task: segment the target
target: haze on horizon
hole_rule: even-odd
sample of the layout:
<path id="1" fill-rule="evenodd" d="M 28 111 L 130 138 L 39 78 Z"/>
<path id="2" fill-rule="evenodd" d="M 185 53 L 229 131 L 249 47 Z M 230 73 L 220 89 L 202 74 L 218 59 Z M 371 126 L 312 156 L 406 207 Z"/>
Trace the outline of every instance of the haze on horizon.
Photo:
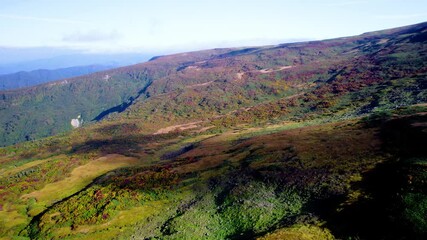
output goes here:
<path id="1" fill-rule="evenodd" d="M 85 0 L 65 1 L 43 0 L 2 0 L 0 12 L 0 30 L 2 34 L 0 41 L 0 47 L 28 48 L 41 47 L 71 49 L 88 52 L 176 52 L 221 47 L 276 44 L 284 42 L 317 39 L 323 39 L 361 34 L 365 32 L 413 24 L 427 20 L 427 1 L 417 0 L 327 0 L 323 1 L 309 0 L 268 0 L 264 1 L 242 0 L 222 0 L 208 1 L 186 0 L 177 1 L 167 0 L 145 1 L 119 0 Z"/>

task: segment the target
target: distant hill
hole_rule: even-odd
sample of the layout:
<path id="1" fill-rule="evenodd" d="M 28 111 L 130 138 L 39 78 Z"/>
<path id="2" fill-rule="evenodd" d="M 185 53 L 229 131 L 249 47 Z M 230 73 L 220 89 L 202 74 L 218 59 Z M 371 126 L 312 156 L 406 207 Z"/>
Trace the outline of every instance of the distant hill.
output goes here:
<path id="1" fill-rule="evenodd" d="M 78 66 L 74 67 L 57 69 L 53 70 L 41 69 L 27 72 L 23 71 L 12 74 L 0 75 L 0 90 L 8 90 L 20 88 L 28 87 L 51 81 L 84 75 L 104 70 L 110 69 L 116 66 L 91 65 L 89 66 Z"/>
<path id="2" fill-rule="evenodd" d="M 24 71 L 31 71 L 41 69 L 45 69 L 52 70 L 62 68 L 67 68 L 77 66 L 99 65 L 108 66 L 114 66 L 119 67 L 144 62 L 151 58 L 152 54 L 130 53 L 113 53 L 109 54 L 93 53 L 66 52 L 58 50 L 60 55 L 42 55 L 38 50 L 30 56 L 26 56 L 22 51 L 22 49 L 14 50 L 0 48 L 0 54 L 2 54 L 0 58 L 0 74 L 9 74 Z M 15 55 L 25 55 L 20 57 L 13 56 Z M 51 48 L 47 50 L 54 51 Z M 41 56 L 38 59 L 37 56 Z"/>

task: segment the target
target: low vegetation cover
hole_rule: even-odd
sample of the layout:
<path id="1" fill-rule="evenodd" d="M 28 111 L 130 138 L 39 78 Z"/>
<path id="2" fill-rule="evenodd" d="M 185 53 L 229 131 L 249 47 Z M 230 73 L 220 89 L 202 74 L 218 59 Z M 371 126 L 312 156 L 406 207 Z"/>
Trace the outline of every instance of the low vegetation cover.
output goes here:
<path id="1" fill-rule="evenodd" d="M 321 124 L 311 121 L 295 124 L 286 122 L 265 128 L 242 126 L 227 130 L 217 128 L 202 132 L 191 130 L 147 137 L 132 138 L 132 144 L 120 146 L 127 149 L 136 143 L 141 147 L 127 157 L 110 154 L 117 148 L 114 139 L 123 137 L 117 133 L 111 140 L 103 142 L 102 150 L 79 143 L 103 124 L 79 132 L 80 140 L 74 139 L 73 147 L 44 157 L 37 157 L 21 163 L 16 160 L 45 148 L 51 139 L 37 141 L 38 148 L 28 146 L 36 142 L 22 144 L 22 148 L 15 146 L 2 149 L 3 158 L 1 183 L 2 233 L 4 237 L 18 236 L 39 239 L 64 238 L 103 238 L 220 239 L 281 239 L 315 239 L 356 238 L 367 239 L 407 237 L 422 239 L 426 231 L 425 216 L 425 150 L 420 147 L 426 140 L 426 107 L 415 106 L 368 116 L 364 118 Z M 110 163 L 127 160 L 129 165 L 107 165 L 109 172 L 92 175 L 88 185 L 78 185 L 79 178 L 73 178 L 73 170 L 88 166 L 106 154 L 113 157 Z M 59 181 L 79 188 L 71 189 L 65 186 L 46 196 L 43 190 Z M 97 138 L 109 138 L 109 133 L 98 133 Z M 27 151 L 13 153 L 18 147 Z M 63 140 L 73 136 L 74 132 L 69 136 L 63 136 Z M 83 149 L 87 154 L 80 153 L 79 148 Z"/>
<path id="2" fill-rule="evenodd" d="M 424 145 L 427 141 L 426 23 L 408 27 L 367 34 L 351 38 L 244 49 L 219 49 L 180 55 L 163 56 L 143 64 L 74 79 L 70 83 L 40 86 L 21 92 L 3 92 L 2 121 L 7 118 L 10 134 L 3 134 L 5 147 L 0 148 L 0 237 L 7 239 L 425 239 L 427 231 L 427 151 Z M 70 109 L 80 110 L 69 114 L 70 119 L 80 114 L 86 119 L 96 119 L 80 128 L 49 137 L 9 145 L 22 139 L 19 124 L 26 124 L 26 112 L 33 97 L 41 99 L 30 107 L 41 107 L 48 98 L 54 105 L 56 90 L 63 92 L 64 99 L 72 94 L 65 89 L 73 89 L 79 97 L 69 102 Z M 68 118 L 68 112 L 50 114 L 48 110 L 43 117 L 53 119 Z M 22 110 L 16 122 L 6 115 L 18 108 Z M 93 86 L 100 95 L 89 96 Z M 103 101 L 106 96 L 112 101 Z"/>
<path id="3" fill-rule="evenodd" d="M 333 118 L 352 117 L 378 110 L 427 102 L 426 83 L 426 53 L 425 40 L 426 22 L 416 25 L 345 38 L 250 48 L 216 49 L 157 57 L 149 62 L 50 83 L 27 89 L 12 91 L 0 91 L 0 145 L 5 146 L 21 142 L 59 134 L 72 129 L 70 121 L 80 115 L 86 125 L 105 119 L 114 121 L 121 120 L 139 119 L 139 126 L 146 134 L 167 126 L 209 119 L 214 120 L 214 124 L 228 127 L 242 123 L 262 122 L 286 115 L 293 120 L 305 120 L 316 117 L 320 114 Z"/>

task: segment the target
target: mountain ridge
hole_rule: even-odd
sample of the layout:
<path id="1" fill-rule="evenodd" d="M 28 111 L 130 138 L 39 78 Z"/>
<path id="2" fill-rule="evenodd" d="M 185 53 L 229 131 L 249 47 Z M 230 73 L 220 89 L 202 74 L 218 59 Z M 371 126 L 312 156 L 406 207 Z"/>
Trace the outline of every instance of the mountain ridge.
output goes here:
<path id="1" fill-rule="evenodd" d="M 0 65 L 0 74 L 4 75 L 21 71 L 30 71 L 40 69 L 45 69 L 52 70 L 60 68 L 65 68 L 77 66 L 92 65 L 101 65 L 124 66 L 146 61 L 151 57 L 149 54 L 139 53 L 107 53 L 103 54 L 91 53 L 84 53 L 67 49 L 48 49 L 45 58 L 37 58 L 34 56 L 32 60 L 27 59 L 16 60 L 8 63 L 7 57 L 14 54 L 14 50 L 10 53 L 6 53 L 5 58 Z M 22 49 L 17 49 L 16 51 L 26 52 L 26 48 Z M 60 52 L 65 51 L 63 55 L 54 52 Z M 40 57 L 45 55 L 39 53 Z M 33 52 L 30 48 L 28 51 Z"/>
<path id="2" fill-rule="evenodd" d="M 69 120 L 79 114 L 86 115 L 88 119 L 94 119 L 102 112 L 108 112 L 110 108 L 130 105 L 120 115 L 146 119 L 150 118 L 151 123 L 161 124 L 169 121 L 163 117 L 169 110 L 160 111 L 156 105 L 174 109 L 175 114 L 169 115 L 180 122 L 185 121 L 181 113 L 188 114 L 189 119 L 197 115 L 202 118 L 261 103 L 264 99 L 278 99 L 301 93 L 299 89 L 324 88 L 322 96 L 326 96 L 326 90 L 347 93 L 353 85 L 367 84 L 362 82 L 367 81 L 368 85 L 377 84 L 388 75 L 392 77 L 398 77 L 398 71 L 392 71 L 385 65 L 383 76 L 379 76 L 372 64 L 379 60 L 388 65 L 400 60 L 387 57 L 395 51 L 410 51 L 420 66 L 405 61 L 403 71 L 412 71 L 417 68 L 422 70 L 424 63 L 422 55 L 416 51 L 425 51 L 421 42 L 412 42 L 411 37 L 423 36 L 427 23 L 421 23 L 414 25 L 351 37 L 296 43 L 289 43 L 272 46 L 215 49 L 185 53 L 181 53 L 158 57 L 148 62 L 119 68 L 86 76 L 68 79 L 64 86 L 56 85 L 42 85 L 25 90 L 26 97 L 20 91 L 8 92 L 0 92 L 2 96 L 2 112 L 5 116 L 0 122 L 3 126 L 3 138 L 2 142 L 11 143 L 5 135 L 4 129 L 9 128 L 9 136 L 13 128 L 3 125 L 14 116 L 6 116 L 5 107 L 19 99 L 30 99 L 28 95 L 44 99 L 34 105 L 41 107 L 52 102 L 59 104 L 62 100 L 85 107 L 78 107 L 71 111 L 64 110 L 65 115 L 51 117 L 50 123 L 39 127 L 43 133 L 23 133 L 13 137 L 15 142 L 44 136 L 70 129 Z M 92 99 L 94 105 L 87 102 L 90 97 L 86 93 L 79 98 L 84 103 L 73 100 L 71 95 L 66 99 L 55 97 L 55 92 L 68 91 L 63 88 L 72 86 L 83 89 L 93 88 L 96 84 L 101 98 L 112 99 L 107 102 Z M 342 80 L 343 75 L 352 75 L 357 78 L 361 67 L 369 69 L 375 78 L 368 79 L 362 76 L 362 80 L 353 79 L 351 83 L 335 81 L 337 76 Z M 123 84 L 120 91 L 115 91 L 110 87 L 115 81 L 115 77 Z M 191 110 L 185 107 L 184 101 L 199 101 Z M 154 97 L 162 93 L 173 101 L 166 102 Z M 204 96 L 198 89 L 212 89 L 212 94 Z M 23 109 L 9 112 L 26 112 L 32 104 L 27 102 Z M 394 51 L 390 46 L 400 42 L 406 43 Z M 143 97 L 135 100 L 141 89 L 147 88 Z M 318 97 L 320 89 L 306 97 Z M 228 96 L 228 100 L 221 102 L 219 95 Z M 38 119 L 33 121 L 37 125 L 46 120 Z M 24 122 L 20 116 L 20 120 L 13 120 L 12 124 Z M 359 61 L 360 67 L 356 67 L 352 61 Z M 408 46 L 419 49 L 402 49 Z M 232 91 L 234 95 L 229 95 L 226 91 Z M 58 100 L 47 100 L 49 96 Z M 197 86 L 191 89 L 186 86 Z M 61 84 L 60 80 L 53 84 Z M 334 89 L 330 89 L 334 81 Z M 53 92 L 44 95 L 46 91 Z M 324 102 L 324 106 L 331 104 Z M 103 93 L 104 88 L 109 90 Z M 150 81 L 150 86 L 145 86 Z M 138 117 L 139 112 L 143 115 Z M 292 67 L 287 69 L 282 67 Z"/>

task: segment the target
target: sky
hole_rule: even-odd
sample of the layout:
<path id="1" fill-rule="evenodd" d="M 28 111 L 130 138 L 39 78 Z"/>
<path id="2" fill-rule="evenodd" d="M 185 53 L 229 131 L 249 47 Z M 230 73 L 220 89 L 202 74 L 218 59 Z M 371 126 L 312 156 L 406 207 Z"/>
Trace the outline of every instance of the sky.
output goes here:
<path id="1" fill-rule="evenodd" d="M 276 44 L 286 42 L 331 38 L 355 35 L 366 32 L 408 25 L 427 21 L 427 0 L 257 0 L 132 0 L 0 0 L 0 47 L 52 47 L 77 49 L 89 52 L 178 52 L 213 48 Z"/>

